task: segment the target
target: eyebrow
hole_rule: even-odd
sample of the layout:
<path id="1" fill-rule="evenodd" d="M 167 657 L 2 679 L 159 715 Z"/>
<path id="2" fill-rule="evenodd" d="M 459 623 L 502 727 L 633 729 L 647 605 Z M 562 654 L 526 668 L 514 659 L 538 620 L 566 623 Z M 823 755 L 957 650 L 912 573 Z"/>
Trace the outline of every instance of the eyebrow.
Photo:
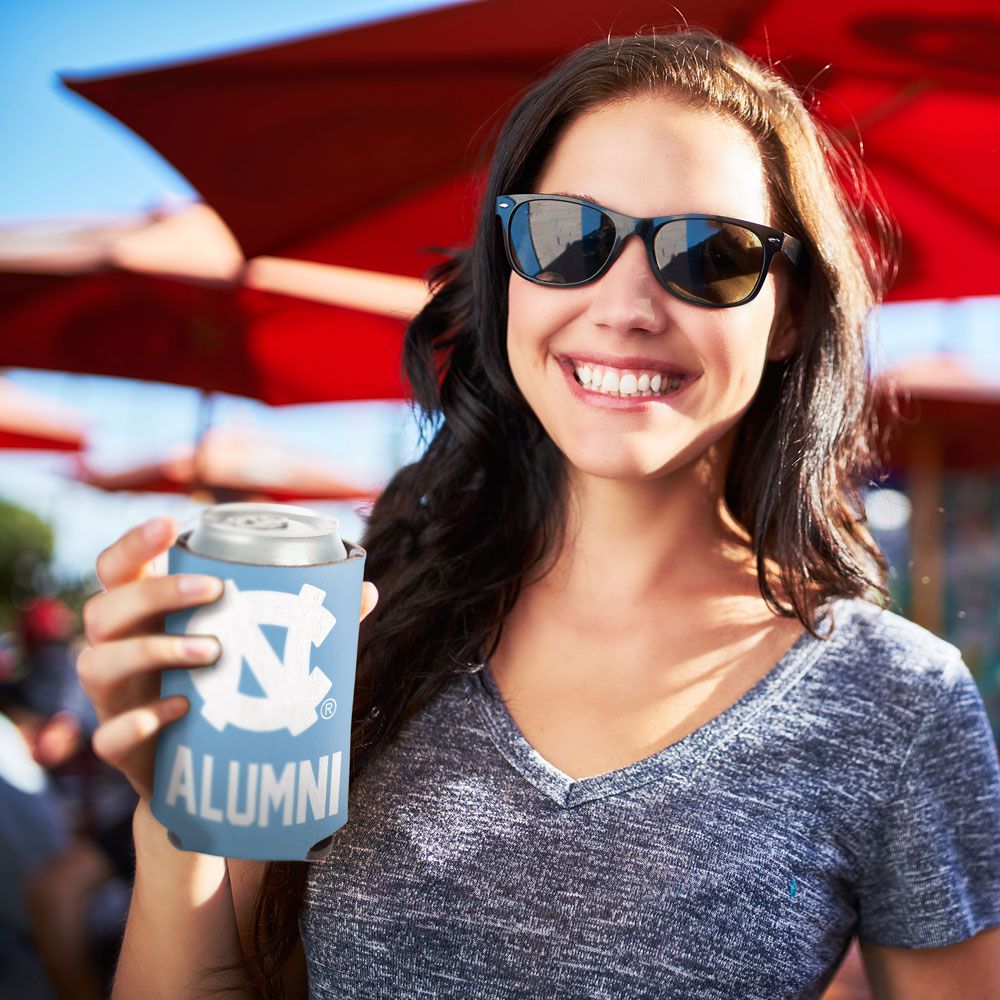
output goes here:
<path id="1" fill-rule="evenodd" d="M 563 191 L 548 192 L 557 196 L 568 197 L 591 202 L 597 204 L 596 200 L 591 195 Z"/>
<path id="2" fill-rule="evenodd" d="M 602 204 L 592 196 L 573 192 L 563 191 L 554 191 L 550 192 L 538 192 L 555 196 L 560 196 L 578 199 L 590 202 L 596 205 Z M 722 213 L 715 213 L 708 212 L 703 214 L 724 214 Z M 768 221 L 765 225 L 772 225 L 772 222 Z M 690 213 L 693 214 L 701 214 L 703 213 Z"/>

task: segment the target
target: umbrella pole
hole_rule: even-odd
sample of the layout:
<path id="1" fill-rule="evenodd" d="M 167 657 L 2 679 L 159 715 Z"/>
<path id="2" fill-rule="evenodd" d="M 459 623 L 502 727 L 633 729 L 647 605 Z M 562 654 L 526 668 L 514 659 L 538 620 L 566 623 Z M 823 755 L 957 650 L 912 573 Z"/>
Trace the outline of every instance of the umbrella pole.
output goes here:
<path id="1" fill-rule="evenodd" d="M 192 461 L 192 469 L 191 494 L 207 495 L 210 501 L 214 499 L 210 488 L 204 480 L 202 473 L 202 465 L 204 453 L 204 446 L 207 436 L 212 424 L 213 392 L 200 389 L 198 409 L 196 437 Z"/>
<path id="2" fill-rule="evenodd" d="M 911 619 L 934 633 L 940 634 L 943 625 L 942 610 L 944 591 L 944 565 L 941 531 L 941 506 L 942 464 L 941 443 L 936 429 L 925 419 L 916 426 L 910 442 L 908 472 L 912 507 L 911 530 Z"/>

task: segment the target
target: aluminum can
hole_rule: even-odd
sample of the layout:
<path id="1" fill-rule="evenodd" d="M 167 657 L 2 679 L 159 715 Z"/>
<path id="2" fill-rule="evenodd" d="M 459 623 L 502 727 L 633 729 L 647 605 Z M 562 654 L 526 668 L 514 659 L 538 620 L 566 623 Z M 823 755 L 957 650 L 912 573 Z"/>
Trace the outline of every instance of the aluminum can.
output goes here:
<path id="1" fill-rule="evenodd" d="M 226 586 L 219 601 L 166 616 L 167 633 L 217 636 L 222 648 L 220 660 L 209 666 L 163 671 L 160 697 L 185 695 L 190 711 L 158 733 L 152 811 L 179 849 L 221 856 L 267 860 L 321 860 L 328 854 L 333 833 L 347 822 L 351 724 L 365 549 L 340 539 L 338 520 L 300 506 L 263 503 L 226 503 L 205 508 L 195 529 L 181 534 L 168 554 L 168 573 L 203 573 L 220 577 Z"/>

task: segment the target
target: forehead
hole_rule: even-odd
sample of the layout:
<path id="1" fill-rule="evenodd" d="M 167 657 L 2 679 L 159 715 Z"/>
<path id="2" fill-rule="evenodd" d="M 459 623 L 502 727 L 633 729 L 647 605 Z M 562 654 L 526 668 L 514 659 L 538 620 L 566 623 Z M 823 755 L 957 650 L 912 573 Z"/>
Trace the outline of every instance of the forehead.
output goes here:
<path id="1" fill-rule="evenodd" d="M 652 216 L 698 212 L 732 216 L 760 222 L 771 222 L 764 168 L 755 141 L 738 122 L 718 112 L 689 107 L 667 95 L 635 97 L 584 112 L 565 129 L 557 141 L 536 184 L 536 191 L 573 193 L 630 215 Z"/>

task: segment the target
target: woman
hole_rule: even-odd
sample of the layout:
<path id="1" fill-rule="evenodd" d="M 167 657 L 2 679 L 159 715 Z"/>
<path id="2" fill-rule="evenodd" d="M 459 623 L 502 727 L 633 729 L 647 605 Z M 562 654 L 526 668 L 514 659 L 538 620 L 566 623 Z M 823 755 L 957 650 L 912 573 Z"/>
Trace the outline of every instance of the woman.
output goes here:
<path id="1" fill-rule="evenodd" d="M 126 534 L 99 558 L 105 592 L 86 605 L 90 647 L 79 668 L 103 722 L 94 745 L 144 796 L 134 818 L 138 875 L 116 984 L 118 995 L 187 995 L 195 978 L 208 994 L 249 987 L 240 958 L 295 995 L 312 996 L 815 997 L 829 980 L 855 933 L 881 996 L 970 996 L 1000 990 L 1000 771 L 980 696 L 956 649 L 886 610 L 885 563 L 865 527 L 857 486 L 867 462 L 871 404 L 864 351 L 864 320 L 881 292 L 881 246 L 833 180 L 833 151 L 786 83 L 711 35 L 684 33 L 603 41 L 574 54 L 522 99 L 499 135 L 475 243 L 439 274 L 433 298 L 407 329 L 404 365 L 432 436 L 423 458 L 397 472 L 373 510 L 364 538 L 372 582 L 365 585 L 353 745 L 350 818 L 323 864 L 258 864 L 175 852 L 148 808 L 155 732 L 188 708 L 157 699 L 159 668 L 212 660 L 218 654 L 160 636 L 164 613 L 218 598 L 220 582 L 153 577 L 148 567 L 177 531 L 165 518 Z"/>

